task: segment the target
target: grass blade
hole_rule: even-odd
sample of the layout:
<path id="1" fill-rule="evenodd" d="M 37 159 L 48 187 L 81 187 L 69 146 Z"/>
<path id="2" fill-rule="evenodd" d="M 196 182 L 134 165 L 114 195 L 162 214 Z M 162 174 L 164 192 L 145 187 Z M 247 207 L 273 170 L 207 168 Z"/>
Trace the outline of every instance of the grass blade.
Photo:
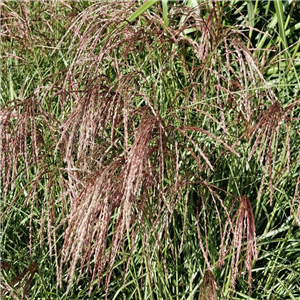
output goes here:
<path id="1" fill-rule="evenodd" d="M 279 34 L 285 50 L 286 49 L 287 49 L 288 45 L 285 33 L 284 24 L 283 5 L 282 1 L 274 1 L 274 2 L 277 18 L 279 30 Z M 285 51 L 284 54 L 287 59 L 288 57 L 288 53 L 289 52 Z M 279 44 L 280 46 L 280 41 Z"/>
<path id="2" fill-rule="evenodd" d="M 137 18 L 152 6 L 159 1 L 157 0 L 150 0 L 146 2 L 138 9 L 131 15 L 129 17 L 127 20 L 129 22 L 131 22 Z"/>
<path id="3" fill-rule="evenodd" d="M 168 14 L 168 0 L 162 0 L 163 12 L 163 18 L 165 26 L 168 27 L 169 23 Z"/>

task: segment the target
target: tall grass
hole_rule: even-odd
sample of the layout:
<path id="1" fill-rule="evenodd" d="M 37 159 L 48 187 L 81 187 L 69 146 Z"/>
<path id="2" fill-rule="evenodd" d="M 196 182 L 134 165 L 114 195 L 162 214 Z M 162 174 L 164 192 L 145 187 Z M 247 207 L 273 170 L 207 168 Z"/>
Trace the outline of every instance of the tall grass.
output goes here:
<path id="1" fill-rule="evenodd" d="M 274 39 L 261 28 L 255 28 L 253 18 L 263 7 L 257 1 L 254 5 L 237 3 L 188 3 L 183 4 L 152 1 L 141 6 L 130 2 L 4 2 L 2 6 L 2 80 L 1 113 L 2 261 L 2 296 L 14 298 L 101 299 L 244 299 L 296 299 L 299 295 L 299 259 L 297 253 L 299 246 L 299 95 L 297 90 L 299 65 L 296 42 L 283 37 L 286 32 L 282 2 L 275 5 L 281 38 L 276 45 L 285 48 L 262 48 L 266 41 L 273 46 Z M 291 5 L 289 17 L 292 23 L 295 6 Z M 244 16 L 248 11 L 249 23 Z"/>

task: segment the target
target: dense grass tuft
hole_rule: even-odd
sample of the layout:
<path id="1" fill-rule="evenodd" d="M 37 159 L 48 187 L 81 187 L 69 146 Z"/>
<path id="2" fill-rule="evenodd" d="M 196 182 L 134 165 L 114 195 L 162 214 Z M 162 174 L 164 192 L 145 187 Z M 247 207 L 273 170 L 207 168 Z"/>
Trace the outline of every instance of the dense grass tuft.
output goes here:
<path id="1" fill-rule="evenodd" d="M 299 295 L 299 260 L 298 256 L 300 212 L 299 193 L 299 88 L 299 58 L 295 51 L 298 46 L 297 42 L 287 38 L 282 18 L 287 5 L 278 2 L 275 7 L 281 40 L 272 40 L 270 28 L 264 33 L 264 26 L 256 26 L 253 17 L 263 11 L 262 4 L 230 3 L 162 3 L 150 2 L 140 10 L 135 2 L 82 2 L 5 2 L 1 3 L 2 25 L 2 63 L 1 127 L 2 249 L 2 296 L 18 299 L 38 299 L 43 298 L 72 299 L 125 299 L 241 299 L 250 296 L 254 299 L 296 299 Z M 289 16 L 294 23 L 295 5 L 291 4 Z"/>

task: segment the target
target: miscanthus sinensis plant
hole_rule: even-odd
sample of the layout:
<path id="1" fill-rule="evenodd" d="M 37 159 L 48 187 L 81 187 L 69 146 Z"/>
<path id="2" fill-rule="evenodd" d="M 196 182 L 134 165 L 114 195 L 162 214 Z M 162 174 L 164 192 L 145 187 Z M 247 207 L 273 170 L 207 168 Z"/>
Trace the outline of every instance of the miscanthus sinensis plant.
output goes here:
<path id="1" fill-rule="evenodd" d="M 137 4 L 129 2 L 94 2 L 83 9 L 81 3 L 33 3 L 11 4 L 3 3 L 2 39 L 6 42 L 2 48 L 4 77 L 1 82 L 4 90 L 1 100 L 1 146 L 3 250 L 3 270 L 2 295 L 34 299 L 41 294 L 62 298 L 88 296 L 97 298 L 168 299 L 211 299 L 252 296 L 264 300 L 270 293 L 289 300 L 287 289 L 296 297 L 300 261 L 295 255 L 299 242 L 299 149 L 299 94 L 288 91 L 287 86 L 296 86 L 298 65 L 290 58 L 293 67 L 287 81 L 280 78 L 275 89 L 261 64 L 261 58 L 251 50 L 247 24 L 226 27 L 226 11 L 219 5 L 200 3 L 193 9 L 175 4 L 169 12 L 167 28 L 158 6 L 129 23 L 123 20 L 137 9 Z M 16 266 L 23 256 L 31 262 L 22 273 Z M 294 259 L 295 267 L 289 266 L 284 256 Z M 33 281 L 42 282 L 42 288 L 32 288 Z M 10 253 L 15 240 L 18 251 Z M 274 273 L 279 274 L 279 282 L 274 282 Z M 52 31 L 51 40 L 43 35 Z M 20 245 L 27 246 L 21 256 Z M 45 27 L 38 28 L 42 21 Z"/>

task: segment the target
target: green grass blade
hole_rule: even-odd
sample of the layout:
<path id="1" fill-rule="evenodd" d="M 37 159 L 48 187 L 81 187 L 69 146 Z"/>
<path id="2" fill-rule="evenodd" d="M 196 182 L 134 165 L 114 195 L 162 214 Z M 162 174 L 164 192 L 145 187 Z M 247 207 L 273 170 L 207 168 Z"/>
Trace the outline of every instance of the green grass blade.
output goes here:
<path id="1" fill-rule="evenodd" d="M 253 31 L 254 25 L 255 25 L 254 22 L 254 7 L 252 1 L 247 1 L 248 18 L 249 23 L 251 27 L 250 30 L 249 34 L 249 38 L 251 39 Z M 248 48 L 250 45 L 250 40 L 248 43 Z"/>
<path id="2" fill-rule="evenodd" d="M 150 0 L 146 2 L 138 9 L 131 15 L 129 17 L 127 20 L 129 22 L 131 22 L 137 18 L 152 6 L 159 1 L 157 0 Z"/>
<path id="3" fill-rule="evenodd" d="M 282 1 L 274 1 L 274 2 L 277 18 L 279 30 L 279 34 L 285 50 L 288 48 L 288 45 L 285 33 L 284 24 L 284 20 L 283 5 Z M 287 59 L 288 57 L 288 53 L 289 52 L 285 51 L 284 54 Z"/>
<path id="4" fill-rule="evenodd" d="M 267 31 L 260 37 L 256 46 L 258 49 L 263 48 L 269 49 L 271 47 L 271 43 L 270 42 L 265 45 L 266 41 L 267 40 L 269 35 L 272 35 L 272 33 L 278 25 L 279 30 L 279 34 L 277 38 L 279 47 L 282 41 L 283 47 L 283 49 L 287 49 L 288 45 L 287 38 L 291 33 L 291 28 L 287 29 L 293 10 L 291 7 L 289 14 L 286 19 L 286 22 L 284 22 L 284 7 L 282 2 L 278 3 L 278 1 L 274 1 L 274 3 L 276 11 L 272 17 L 267 27 L 268 27 Z M 292 26 L 293 30 L 297 30 L 299 29 L 299 25 L 298 23 Z M 289 54 L 286 50 L 284 54 L 285 58 L 289 58 Z M 254 10 L 255 14 L 256 14 L 255 8 Z"/>
<path id="5" fill-rule="evenodd" d="M 163 12 L 163 18 L 165 26 L 168 27 L 169 23 L 168 14 L 168 0 L 162 0 Z"/>
<path id="6" fill-rule="evenodd" d="M 248 20 L 251 27 L 254 27 L 254 9 L 253 2 L 251 1 L 247 1 L 247 6 L 248 16 Z"/>

